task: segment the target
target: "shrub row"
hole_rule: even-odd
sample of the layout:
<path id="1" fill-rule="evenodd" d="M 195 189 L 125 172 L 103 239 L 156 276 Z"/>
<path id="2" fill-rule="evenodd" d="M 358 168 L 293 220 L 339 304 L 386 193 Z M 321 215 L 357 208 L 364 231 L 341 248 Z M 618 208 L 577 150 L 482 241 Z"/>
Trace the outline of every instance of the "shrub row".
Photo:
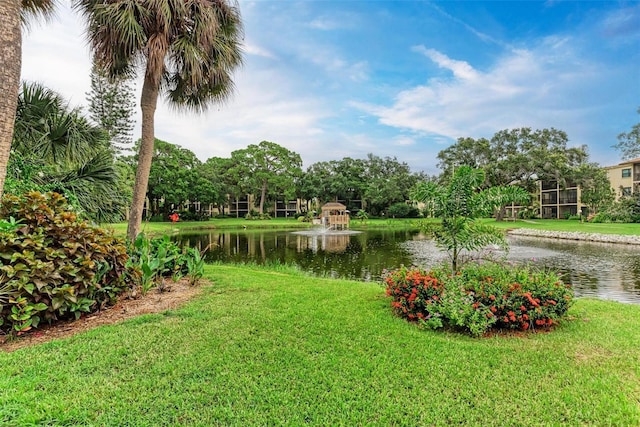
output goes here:
<path id="1" fill-rule="evenodd" d="M 465 330 L 475 336 L 481 335 L 492 329 L 512 329 L 521 330 L 549 328 L 565 315 L 573 300 L 573 291 L 570 285 L 565 285 L 556 273 L 548 271 L 539 271 L 529 265 L 515 266 L 506 266 L 495 263 L 476 264 L 471 262 L 454 276 L 444 266 L 427 271 L 414 267 L 401 267 L 383 274 L 387 295 L 392 297 L 391 307 L 397 315 L 410 321 L 416 321 L 429 328 L 447 327 Z"/>

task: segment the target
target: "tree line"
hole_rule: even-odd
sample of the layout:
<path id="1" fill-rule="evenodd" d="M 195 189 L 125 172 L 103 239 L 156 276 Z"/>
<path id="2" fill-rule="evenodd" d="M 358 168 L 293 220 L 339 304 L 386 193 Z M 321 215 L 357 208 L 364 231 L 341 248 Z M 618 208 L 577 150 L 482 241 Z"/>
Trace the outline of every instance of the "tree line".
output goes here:
<path id="1" fill-rule="evenodd" d="M 223 215 L 228 201 L 252 194 L 258 213 L 264 213 L 278 200 L 303 199 L 320 203 L 341 200 L 353 211 L 365 208 L 370 215 L 388 214 L 391 206 L 411 200 L 412 191 L 421 183 L 430 182 L 446 185 L 459 167 L 467 166 L 484 171 L 480 190 L 503 186 L 517 186 L 531 192 L 540 180 L 556 180 L 562 185 L 572 182 L 582 186 L 581 200 L 594 213 L 613 201 L 614 195 L 605 172 L 599 165 L 589 162 L 586 146 L 572 147 L 565 132 L 553 128 L 538 130 L 519 128 L 499 131 L 490 139 L 464 137 L 437 153 L 441 175 L 429 176 L 422 172 L 412 172 L 408 164 L 393 157 L 382 158 L 371 153 L 364 159 L 345 158 L 314 163 L 303 171 L 301 155 L 273 142 L 263 141 L 232 152 L 228 158 L 214 157 L 201 162 L 193 152 L 178 145 L 154 138 L 149 177 L 145 195 L 150 202 L 148 216 L 167 216 L 172 208 L 187 201 L 216 206 Z M 122 220 L 130 209 L 139 157 L 140 140 L 130 145 L 132 105 L 125 103 L 131 90 L 128 86 L 121 87 L 94 70 L 91 92 L 87 94 L 89 102 L 89 118 L 78 108 L 70 106 L 61 95 L 37 83 L 24 83 L 18 98 L 11 155 L 5 186 L 6 191 L 15 194 L 31 190 L 56 191 L 64 194 L 88 217 L 100 222 Z M 504 207 L 497 211 L 499 220 L 504 213 Z"/>
<path id="2" fill-rule="evenodd" d="M 412 172 L 408 164 L 397 159 L 369 154 L 363 159 L 346 158 L 314 163 L 303 171 L 301 155 L 273 142 L 263 141 L 232 152 L 228 158 L 214 157 L 201 162 L 193 152 L 178 145 L 154 138 L 149 177 L 145 195 L 149 201 L 147 216 L 168 216 L 172 208 L 187 201 L 216 206 L 223 215 L 229 201 L 249 195 L 255 200 L 257 213 L 263 214 L 279 200 L 301 199 L 315 202 L 343 201 L 352 212 L 363 208 L 371 215 L 389 214 L 390 207 L 410 201 L 412 192 L 421 183 L 430 182 L 446 185 L 459 167 L 467 166 L 484 171 L 480 190 L 513 185 L 533 192 L 538 180 L 556 180 L 563 186 L 570 182 L 581 186 L 581 200 L 593 213 L 610 204 L 615 197 L 605 172 L 599 165 L 589 162 L 586 146 L 572 147 L 565 132 L 553 128 L 538 130 L 519 128 L 499 131 L 490 139 L 464 137 L 437 153 L 441 175 L 432 177 L 422 172 Z M 59 192 L 66 195 L 86 216 L 100 222 L 122 220 L 130 209 L 139 159 L 140 140 L 130 143 L 132 105 L 126 102 L 130 97 L 131 88 L 113 82 L 95 70 L 92 76 L 92 91 L 88 93 L 89 117 L 78 108 L 70 106 L 61 95 L 37 83 L 24 83 L 18 97 L 11 154 L 5 186 L 7 192 L 17 194 L 32 190 Z M 504 214 L 504 205 L 497 212 L 499 220 Z"/>

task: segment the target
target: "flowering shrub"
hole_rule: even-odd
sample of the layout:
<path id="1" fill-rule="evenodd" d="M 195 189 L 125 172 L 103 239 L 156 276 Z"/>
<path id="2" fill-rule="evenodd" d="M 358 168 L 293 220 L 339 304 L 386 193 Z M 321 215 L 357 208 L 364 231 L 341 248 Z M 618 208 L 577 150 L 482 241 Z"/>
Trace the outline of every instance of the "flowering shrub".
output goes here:
<path id="1" fill-rule="evenodd" d="M 416 320 L 437 322 L 439 315 L 434 308 L 441 297 L 444 288 L 442 283 L 438 279 L 419 269 L 414 267 L 408 268 L 403 266 L 395 270 L 383 272 L 383 279 L 386 284 L 386 295 L 393 297 L 392 306 L 395 313 L 401 317 L 411 320 Z"/>
<path id="2" fill-rule="evenodd" d="M 477 336 L 483 334 L 492 328 L 525 330 L 550 327 L 565 315 L 573 300 L 573 290 L 569 285 L 565 285 L 556 273 L 545 271 L 539 271 L 528 265 L 509 267 L 494 263 L 480 264 L 468 264 L 456 274 L 452 275 L 447 267 L 437 268 L 428 272 L 416 268 L 408 269 L 403 267 L 387 273 L 384 277 L 388 295 L 393 297 L 392 306 L 395 312 L 410 320 L 427 320 L 426 315 L 439 318 L 441 322 L 422 322 L 429 327 L 447 326 L 464 329 Z M 412 297 L 415 293 L 411 287 L 413 277 L 428 277 L 431 283 L 438 283 L 438 293 L 434 293 L 428 305 L 423 306 L 415 303 L 418 297 Z"/>

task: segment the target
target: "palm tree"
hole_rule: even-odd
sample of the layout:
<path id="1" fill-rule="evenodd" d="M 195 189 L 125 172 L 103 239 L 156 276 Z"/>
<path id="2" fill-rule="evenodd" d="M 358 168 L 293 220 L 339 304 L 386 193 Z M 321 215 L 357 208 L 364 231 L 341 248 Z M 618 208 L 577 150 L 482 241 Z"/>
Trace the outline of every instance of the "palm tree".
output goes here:
<path id="1" fill-rule="evenodd" d="M 141 65 L 145 69 L 141 97 L 142 125 L 141 139 L 131 211 L 127 233 L 128 239 L 133 240 L 139 234 L 154 148 L 154 117 L 159 93 L 162 88 L 171 105 L 202 112 L 210 103 L 225 101 L 233 93 L 232 71 L 242 63 L 241 52 L 242 30 L 239 10 L 236 4 L 226 0 L 76 0 L 73 6 L 84 15 L 88 23 L 87 35 L 97 63 L 105 69 L 110 76 L 135 76 L 137 66 Z"/>
<path id="2" fill-rule="evenodd" d="M 54 7 L 54 0 L 1 0 L 0 5 L 0 95 L 0 146 L 0 198 L 2 197 L 13 135 L 13 129 L 20 82 L 22 47 L 21 25 L 27 25 L 32 16 L 41 16 L 48 17 L 52 15 Z"/>
<path id="3" fill-rule="evenodd" d="M 6 182 L 6 192 L 21 192 L 34 190 L 45 191 L 56 191 L 74 199 L 87 216 L 95 220 L 119 220 L 121 216 L 121 208 L 126 202 L 118 190 L 119 176 L 114 164 L 114 153 L 109 142 L 108 134 L 96 125 L 92 125 L 81 113 L 79 109 L 70 107 L 61 95 L 37 83 L 24 83 L 20 92 L 17 105 L 13 138 Z"/>

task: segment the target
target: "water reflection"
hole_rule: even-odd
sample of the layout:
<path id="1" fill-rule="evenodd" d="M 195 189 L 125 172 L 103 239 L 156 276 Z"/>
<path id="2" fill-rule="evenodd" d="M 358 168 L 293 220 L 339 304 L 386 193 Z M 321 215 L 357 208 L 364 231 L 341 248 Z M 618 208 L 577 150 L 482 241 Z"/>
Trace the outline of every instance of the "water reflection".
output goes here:
<path id="1" fill-rule="evenodd" d="M 205 233 L 177 235 L 175 241 L 202 249 L 211 245 L 204 258 L 208 261 L 218 261 L 234 263 L 256 263 L 261 264 L 272 262 L 297 265 L 302 269 L 321 275 L 332 277 L 345 277 L 363 280 L 378 280 L 383 270 L 401 265 L 415 264 L 426 267 L 442 261 L 446 256 L 427 238 L 417 231 L 376 230 L 355 234 L 296 233 L 281 231 L 247 232 L 211 231 Z M 518 236 L 509 238 L 511 248 L 508 254 L 492 250 L 484 256 L 503 257 L 512 262 L 531 262 L 560 272 L 566 282 L 572 283 L 578 296 L 590 296 L 626 302 L 640 303 L 640 246 L 553 240 Z"/>

